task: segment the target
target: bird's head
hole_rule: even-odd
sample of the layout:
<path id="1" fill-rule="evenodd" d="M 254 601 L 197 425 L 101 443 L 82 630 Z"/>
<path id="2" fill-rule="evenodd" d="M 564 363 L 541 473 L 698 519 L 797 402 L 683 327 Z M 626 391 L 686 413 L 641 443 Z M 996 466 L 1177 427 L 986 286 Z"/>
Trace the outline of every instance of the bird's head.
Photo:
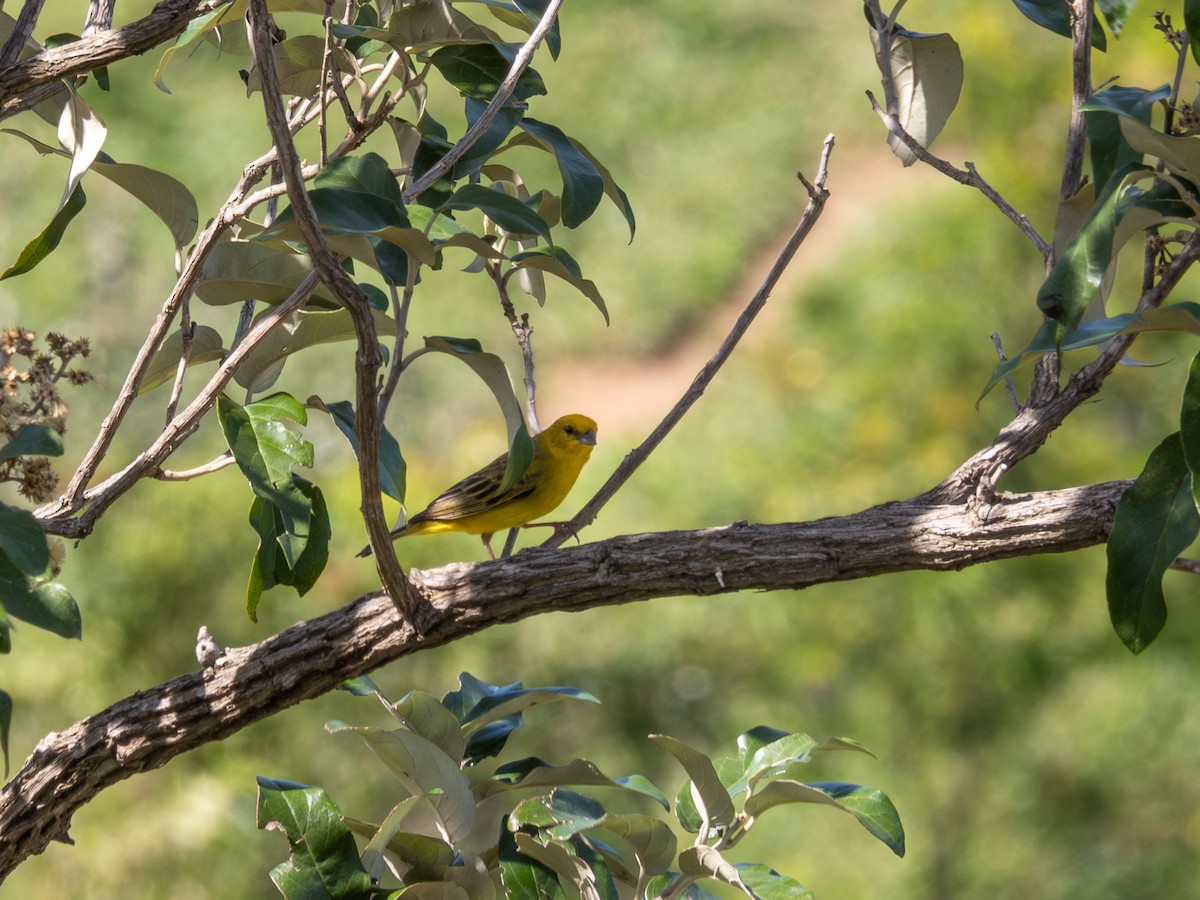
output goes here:
<path id="1" fill-rule="evenodd" d="M 559 418 L 538 437 L 551 452 L 557 454 L 579 454 L 590 455 L 591 449 L 596 443 L 596 422 L 587 416 L 580 414 L 571 414 Z"/>

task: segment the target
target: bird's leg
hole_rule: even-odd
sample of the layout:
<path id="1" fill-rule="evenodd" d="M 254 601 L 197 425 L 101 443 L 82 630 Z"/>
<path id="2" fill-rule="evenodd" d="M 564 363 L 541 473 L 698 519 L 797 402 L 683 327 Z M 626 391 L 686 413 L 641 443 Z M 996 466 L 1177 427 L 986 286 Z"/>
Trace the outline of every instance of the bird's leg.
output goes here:
<path id="1" fill-rule="evenodd" d="M 486 533 L 481 535 L 482 541 L 490 559 L 494 561 L 496 558 L 490 544 L 491 538 L 493 537 L 493 533 Z"/>
<path id="2" fill-rule="evenodd" d="M 549 527 L 553 529 L 556 535 L 565 534 L 575 538 L 579 544 L 579 538 L 576 530 L 572 523 L 565 521 L 558 521 L 556 522 L 550 522 L 530 523 L 520 526 L 521 528 L 544 527 Z"/>

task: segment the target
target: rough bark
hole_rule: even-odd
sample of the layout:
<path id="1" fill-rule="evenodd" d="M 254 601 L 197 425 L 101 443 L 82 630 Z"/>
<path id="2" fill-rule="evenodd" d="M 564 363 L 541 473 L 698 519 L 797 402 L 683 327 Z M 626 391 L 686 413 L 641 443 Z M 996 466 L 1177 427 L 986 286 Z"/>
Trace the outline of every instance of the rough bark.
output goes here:
<path id="1" fill-rule="evenodd" d="M 796 589 L 824 583 L 913 570 L 955 570 L 991 560 L 1078 549 L 1106 540 L 1116 502 L 1130 483 L 1123 481 L 950 505 L 919 499 L 885 504 L 850 516 L 776 525 L 735 524 L 711 529 L 631 535 L 577 547 L 527 550 L 509 559 L 411 572 L 412 582 L 430 604 L 419 633 L 401 619 L 391 599 L 381 592 L 368 594 L 336 611 L 296 625 L 256 645 L 229 650 L 210 671 L 184 676 L 134 695 L 43 740 L 0 795 L 0 879 L 54 839 L 67 840 L 72 814 L 106 787 L 142 771 L 159 767 L 183 752 L 226 737 L 263 718 L 410 653 L 443 644 L 498 624 L 552 611 L 576 611 L 667 596 Z"/>

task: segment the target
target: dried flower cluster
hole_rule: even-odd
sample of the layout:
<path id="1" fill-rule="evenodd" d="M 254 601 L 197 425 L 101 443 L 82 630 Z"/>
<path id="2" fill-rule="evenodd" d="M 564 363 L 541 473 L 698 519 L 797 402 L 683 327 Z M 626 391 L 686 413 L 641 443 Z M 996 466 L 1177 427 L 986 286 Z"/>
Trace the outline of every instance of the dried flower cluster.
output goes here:
<path id="1" fill-rule="evenodd" d="M 71 340 L 58 333 L 47 333 L 44 350 L 38 350 L 36 333 L 18 326 L 0 328 L 0 447 L 12 440 L 21 429 L 32 424 L 46 425 L 60 434 L 64 433 L 67 408 L 59 393 L 59 381 L 65 378 L 71 385 L 81 385 L 93 380 L 93 375 L 85 370 L 71 367 L 71 363 L 89 356 L 90 348 L 87 338 Z M 18 482 L 18 492 L 34 502 L 43 502 L 51 497 L 57 485 L 57 477 L 46 458 L 25 456 L 0 462 L 0 481 Z"/>

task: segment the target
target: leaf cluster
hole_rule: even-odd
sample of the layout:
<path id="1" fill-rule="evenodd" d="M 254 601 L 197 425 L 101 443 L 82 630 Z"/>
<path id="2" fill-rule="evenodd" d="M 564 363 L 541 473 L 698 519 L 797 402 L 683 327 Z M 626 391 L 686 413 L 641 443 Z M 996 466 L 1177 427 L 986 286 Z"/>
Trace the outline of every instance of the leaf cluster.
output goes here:
<path id="1" fill-rule="evenodd" d="M 812 897 L 800 883 L 762 864 L 729 862 L 727 854 L 769 808 L 792 803 L 817 803 L 847 811 L 898 855 L 904 854 L 904 832 L 893 804 L 879 789 L 841 783 L 800 782 L 800 770 L 818 753 L 869 750 L 843 737 L 822 741 L 765 727 L 755 728 L 739 737 L 737 756 L 715 760 L 665 734 L 650 737 L 679 761 L 689 776 L 675 801 L 675 824 L 696 837 L 681 850 L 671 822 L 654 813 L 622 811 L 631 806 L 670 812 L 668 799 L 642 775 L 610 777 L 584 758 L 557 766 L 535 756 L 498 765 L 488 774 L 481 764 L 499 754 L 532 707 L 569 700 L 599 702 L 587 692 L 565 687 L 526 689 L 519 683 L 491 686 L 463 672 L 459 689 L 440 699 L 415 691 L 393 705 L 365 678 L 348 686 L 352 693 L 377 696 L 400 727 L 389 729 L 329 723 L 330 732 L 357 734 L 401 784 L 403 795 L 379 824 L 344 818 L 324 790 L 260 777 L 258 826 L 286 833 L 292 857 L 271 872 L 283 896 L 369 897 L 419 893 L 468 900 L 493 900 L 499 886 L 509 898 L 560 897 L 615 898 L 620 890 L 641 898 L 712 897 L 700 884 L 715 879 L 756 898 Z M 597 788 L 615 800 L 606 803 L 594 796 Z M 366 841 L 361 855 L 352 837 L 356 835 Z"/>

